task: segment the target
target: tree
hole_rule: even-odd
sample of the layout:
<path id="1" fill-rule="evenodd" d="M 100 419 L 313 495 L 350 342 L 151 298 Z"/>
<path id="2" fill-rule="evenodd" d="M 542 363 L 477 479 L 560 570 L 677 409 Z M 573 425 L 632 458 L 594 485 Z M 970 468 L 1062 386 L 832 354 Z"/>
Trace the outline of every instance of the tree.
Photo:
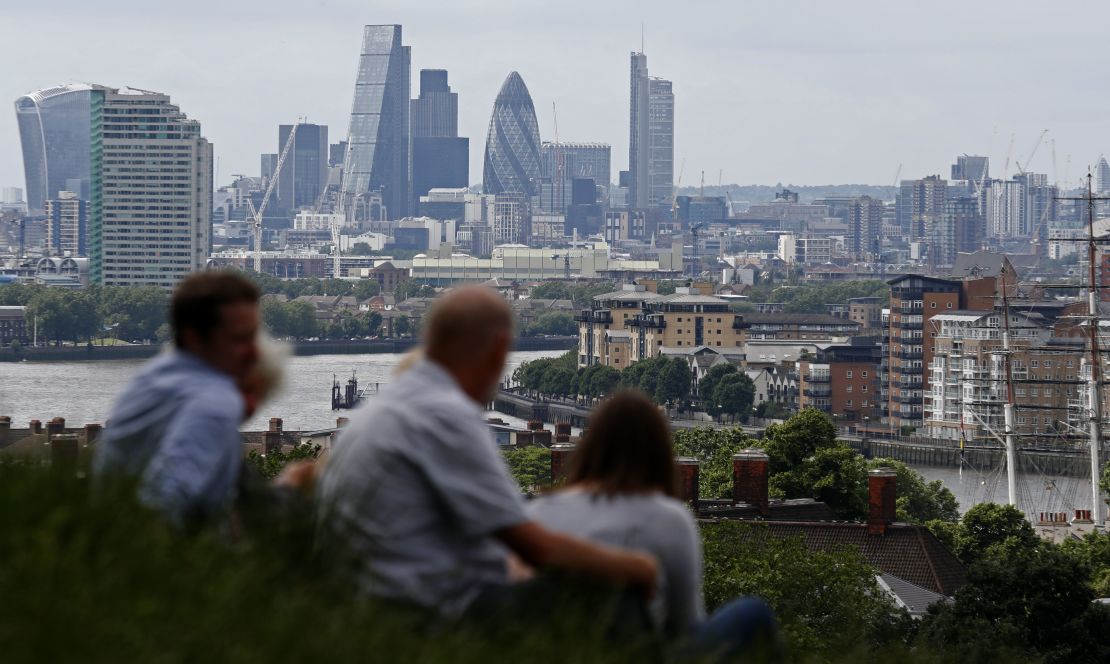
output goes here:
<path id="1" fill-rule="evenodd" d="M 774 611 L 792 648 L 807 660 L 822 661 L 848 651 L 864 650 L 899 642 L 908 636 L 912 621 L 906 613 L 895 608 L 889 597 L 877 588 L 874 571 L 854 548 L 835 551 L 810 550 L 800 538 L 781 538 L 772 536 L 764 525 L 731 521 L 723 521 L 702 526 L 705 559 L 704 590 L 707 608 L 711 609 L 736 596 L 756 596 L 767 601 Z"/>
<path id="2" fill-rule="evenodd" d="M 372 249 L 368 243 L 364 242 L 355 242 L 350 251 L 350 255 L 357 256 L 367 256 L 372 254 Z"/>
<path id="3" fill-rule="evenodd" d="M 692 457 L 699 460 L 699 493 L 702 498 L 730 498 L 732 494 L 732 456 L 740 450 L 757 447 L 757 442 L 746 434 L 739 427 L 726 429 L 715 429 L 703 428 L 680 430 L 674 431 L 674 450 L 677 455 Z"/>
<path id="4" fill-rule="evenodd" d="M 394 333 L 398 336 L 404 336 L 409 334 L 412 330 L 413 326 L 409 317 L 407 316 L 402 316 L 395 319 L 394 326 Z"/>
<path id="5" fill-rule="evenodd" d="M 764 448 L 770 459 L 770 469 L 772 474 L 790 470 L 801 465 L 804 460 L 812 455 L 819 449 L 836 445 L 836 430 L 830 418 L 819 410 L 808 408 L 801 411 L 781 424 L 768 425 L 764 435 Z"/>
<path id="6" fill-rule="evenodd" d="M 661 404 L 668 404 L 679 403 L 689 396 L 692 379 L 689 366 L 684 358 L 675 357 L 669 359 L 661 358 L 655 390 L 655 400 Z"/>
<path id="7" fill-rule="evenodd" d="M 358 300 L 365 300 L 376 296 L 380 294 L 380 285 L 376 279 L 361 279 L 353 287 L 352 293 Z"/>
<path id="8" fill-rule="evenodd" d="M 704 400 L 712 402 L 714 391 L 718 382 L 725 376 L 736 373 L 738 370 L 736 366 L 730 363 L 723 363 L 713 366 L 699 382 L 698 389 L 700 397 Z"/>
<path id="9" fill-rule="evenodd" d="M 315 337 L 320 335 L 315 309 L 310 303 L 302 301 L 294 301 L 286 304 L 285 308 L 286 330 L 288 336 L 299 339 Z"/>
<path id="10" fill-rule="evenodd" d="M 522 491 L 529 492 L 535 491 L 550 484 L 550 450 L 540 447 L 530 447 L 504 449 L 503 455 L 513 477 L 518 483 Z"/>
<path id="11" fill-rule="evenodd" d="M 248 456 L 248 462 L 252 463 L 268 480 L 277 477 L 287 464 L 295 461 L 316 459 L 322 447 L 305 443 L 294 447 L 287 452 L 275 450 L 263 455 L 253 449 Z"/>
<path id="12" fill-rule="evenodd" d="M 867 464 L 869 469 L 884 467 L 892 468 L 896 471 L 897 503 L 897 520 L 911 523 L 926 524 L 932 521 L 940 521 L 954 523 L 960 519 L 959 506 L 955 496 L 940 480 L 926 481 L 923 476 L 902 462 L 891 459 L 873 459 Z"/>
<path id="13" fill-rule="evenodd" d="M 592 365 L 590 368 L 595 370 L 590 374 L 587 386 L 587 396 L 596 398 L 605 396 L 610 394 L 618 387 L 620 380 L 620 372 L 613 367 L 602 365 Z"/>
<path id="14" fill-rule="evenodd" d="M 567 396 L 572 395 L 575 391 L 575 380 L 576 376 L 575 372 L 571 369 L 556 363 L 554 363 L 544 371 L 542 382 L 541 392 L 553 396 Z"/>
<path id="15" fill-rule="evenodd" d="M 792 469 L 770 474 L 769 485 L 771 491 L 786 498 L 811 498 L 826 503 L 839 519 L 856 520 L 864 518 L 867 514 L 867 471 L 864 458 L 845 444 L 838 443 L 831 446 L 818 448 L 814 453 Z"/>
<path id="16" fill-rule="evenodd" d="M 1087 581 L 1091 570 L 1084 564 L 1049 542 L 1034 542 L 1032 547 L 1009 547 L 1005 538 L 988 547 L 969 567 L 967 583 L 956 592 L 954 604 L 939 602 L 932 605 L 921 626 L 921 642 L 943 649 L 956 661 L 1008 661 L 1037 658 L 1047 662 L 1087 662 L 1110 661 L 1110 612 L 1105 606 L 1093 603 L 1094 595 Z M 998 524 L 1010 524 L 1011 514 L 989 509 L 990 515 L 999 517 Z M 1012 525 L 1005 525 L 999 532 L 1012 531 Z"/>
<path id="17" fill-rule="evenodd" d="M 263 298 L 261 302 L 261 313 L 264 326 L 269 330 L 270 334 L 276 337 L 281 337 L 290 336 L 289 328 L 288 309 L 287 304 L 272 298 Z"/>
<path id="18" fill-rule="evenodd" d="M 783 403 L 775 401 L 762 401 L 756 407 L 754 413 L 755 417 L 770 419 L 784 419 L 790 416 L 790 411 Z"/>
<path id="19" fill-rule="evenodd" d="M 529 324 L 525 330 L 525 336 L 550 335 L 557 335 L 570 336 L 577 333 L 577 326 L 571 313 L 563 311 L 547 311 L 539 315 L 536 320 Z"/>
<path id="20" fill-rule="evenodd" d="M 989 550 L 998 553 L 1002 551 L 1029 551 L 1036 547 L 1039 540 L 1023 513 L 1013 506 L 990 503 L 982 503 L 972 507 L 966 512 L 961 520 L 956 534 L 955 553 L 966 564 L 971 565 L 987 554 Z"/>
<path id="21" fill-rule="evenodd" d="M 714 388 L 713 397 L 713 402 L 716 408 L 721 412 L 731 415 L 734 421 L 739 417 L 746 421 L 754 400 L 755 387 L 750 378 L 745 374 L 737 372 L 732 372 L 721 379 Z"/>

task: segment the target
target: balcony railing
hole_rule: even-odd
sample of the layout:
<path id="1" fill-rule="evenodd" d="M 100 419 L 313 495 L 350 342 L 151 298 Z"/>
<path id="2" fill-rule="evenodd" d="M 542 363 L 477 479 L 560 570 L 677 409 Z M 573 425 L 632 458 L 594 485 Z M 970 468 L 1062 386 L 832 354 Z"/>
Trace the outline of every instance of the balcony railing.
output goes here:
<path id="1" fill-rule="evenodd" d="M 912 360 L 916 360 L 923 359 L 923 351 L 907 351 L 903 350 L 896 353 L 895 352 L 895 356 L 901 359 Z"/>
<path id="2" fill-rule="evenodd" d="M 803 389 L 803 394 L 808 397 L 827 397 L 831 396 L 831 388 L 826 386 L 820 386 L 815 385 L 811 386 L 808 386 Z"/>
<path id="3" fill-rule="evenodd" d="M 892 373 L 900 375 L 923 375 L 923 367 L 900 367 L 896 366 L 892 368 Z"/>
<path id="4" fill-rule="evenodd" d="M 830 380 L 830 374 L 820 373 L 815 374 L 804 374 L 804 381 L 807 383 L 828 383 Z"/>
<path id="5" fill-rule="evenodd" d="M 578 322 L 582 322 L 598 324 L 612 324 L 613 321 L 611 312 L 607 310 L 582 310 L 574 315 L 574 320 Z"/>
<path id="6" fill-rule="evenodd" d="M 659 329 L 665 329 L 666 323 L 664 319 L 660 316 L 637 316 L 626 321 L 626 326 L 631 327 L 637 327 Z"/>
<path id="7" fill-rule="evenodd" d="M 915 404 L 922 404 L 923 400 L 923 396 L 919 395 L 913 396 L 903 396 L 898 394 L 892 395 L 892 400 L 897 403 L 914 405 Z"/>

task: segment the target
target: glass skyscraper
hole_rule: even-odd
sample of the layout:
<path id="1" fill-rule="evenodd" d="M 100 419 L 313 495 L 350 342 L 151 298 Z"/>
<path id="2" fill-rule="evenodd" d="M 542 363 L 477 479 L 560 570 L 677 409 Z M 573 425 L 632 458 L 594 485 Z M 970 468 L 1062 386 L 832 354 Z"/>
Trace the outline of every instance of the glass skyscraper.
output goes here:
<path id="1" fill-rule="evenodd" d="M 633 52 L 631 56 L 630 85 L 629 202 L 630 207 L 638 209 L 661 206 L 669 208 L 672 204 L 674 175 L 674 98 L 671 81 L 649 76 L 646 55 L 640 52 Z"/>
<path id="2" fill-rule="evenodd" d="M 513 194 L 530 198 L 537 195 L 541 173 L 540 148 L 540 138 L 534 106 L 527 88 L 519 73 L 514 71 L 506 78 L 495 101 L 487 135 L 483 177 L 483 191 L 487 194 Z"/>
<path id="3" fill-rule="evenodd" d="M 68 180 L 77 180 L 81 182 L 80 190 L 87 190 L 90 178 L 90 126 L 92 93 L 96 86 L 84 84 L 69 84 L 31 92 L 15 100 L 15 109 L 22 147 L 27 193 L 27 205 L 32 214 L 42 214 L 46 200 L 56 198 L 60 192 L 73 185 Z"/>
<path id="4" fill-rule="evenodd" d="M 278 179 L 277 192 L 280 208 L 292 216 L 299 208 L 314 207 L 324 190 L 328 177 L 328 161 L 329 147 L 327 126 L 305 123 L 298 124 L 295 138 Z M 279 125 L 278 146 L 279 153 L 288 140 L 293 125 Z"/>
<path id="5" fill-rule="evenodd" d="M 413 194 L 416 201 L 434 188 L 464 188 L 469 186 L 469 139 L 458 135 L 458 95 L 449 87 L 447 70 L 425 70 L 420 71 L 420 97 L 411 101 Z"/>
<path id="6" fill-rule="evenodd" d="M 630 120 L 628 200 L 629 207 L 640 209 L 647 207 L 650 193 L 649 157 L 649 132 L 648 113 L 649 97 L 648 74 L 646 54 L 635 52 L 631 54 L 630 83 Z"/>
<path id="7" fill-rule="evenodd" d="M 349 219 L 368 219 L 370 193 L 379 192 L 389 218 L 396 219 L 406 216 L 412 210 L 410 140 L 410 47 L 402 46 L 402 25 L 366 25 L 364 32 L 349 129 L 341 192 L 342 202 Z"/>

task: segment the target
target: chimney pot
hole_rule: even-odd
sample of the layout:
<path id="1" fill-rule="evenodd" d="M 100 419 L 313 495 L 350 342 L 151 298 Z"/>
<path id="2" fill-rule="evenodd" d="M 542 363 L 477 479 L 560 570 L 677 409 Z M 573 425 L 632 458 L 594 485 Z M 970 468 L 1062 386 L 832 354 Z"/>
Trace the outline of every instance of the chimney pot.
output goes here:
<path id="1" fill-rule="evenodd" d="M 535 431 L 540 430 L 544 428 L 542 421 L 534 419 L 528 421 L 527 426 L 528 430 Z"/>
<path id="2" fill-rule="evenodd" d="M 885 534 L 887 527 L 894 522 L 896 511 L 896 473 L 894 469 L 887 467 L 872 469 L 868 474 L 869 488 L 869 506 L 868 533 L 874 535 L 881 535 Z"/>
<path id="3" fill-rule="evenodd" d="M 52 438 L 63 433 L 65 426 L 65 419 L 56 417 L 47 422 L 46 429 L 48 438 Z"/>
<path id="4" fill-rule="evenodd" d="M 759 449 L 744 449 L 732 456 L 733 470 L 733 500 L 753 505 L 761 516 L 766 517 L 770 516 L 768 492 L 769 458 L 767 454 Z"/>
<path id="5" fill-rule="evenodd" d="M 336 428 L 343 428 L 349 422 L 349 418 L 345 417 L 339 417 L 336 421 Z"/>
<path id="6" fill-rule="evenodd" d="M 689 503 L 696 513 L 700 496 L 699 490 L 700 466 L 697 458 L 687 457 L 677 457 L 676 462 L 679 473 L 679 498 L 685 502 Z"/>
<path id="7" fill-rule="evenodd" d="M 0 416 L 0 447 L 7 445 L 11 424 L 11 416 Z"/>
<path id="8" fill-rule="evenodd" d="M 269 431 L 281 433 L 283 430 L 283 422 L 282 418 L 278 417 L 273 417 L 269 419 Z"/>
<path id="9" fill-rule="evenodd" d="M 551 484 L 553 485 L 565 479 L 568 470 L 569 462 L 575 450 L 575 446 L 567 443 L 556 443 L 550 447 L 550 468 Z"/>
<path id="10" fill-rule="evenodd" d="M 29 423 L 29 428 L 32 434 L 38 434 L 42 433 L 42 424 L 40 420 L 36 419 L 32 419 Z"/>

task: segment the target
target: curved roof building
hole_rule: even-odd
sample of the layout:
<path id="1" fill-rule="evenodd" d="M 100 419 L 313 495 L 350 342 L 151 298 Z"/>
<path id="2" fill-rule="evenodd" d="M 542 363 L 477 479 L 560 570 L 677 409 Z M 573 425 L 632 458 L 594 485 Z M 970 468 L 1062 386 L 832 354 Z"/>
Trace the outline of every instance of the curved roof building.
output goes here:
<path id="1" fill-rule="evenodd" d="M 87 191 L 90 180 L 90 133 L 92 94 L 95 86 L 84 84 L 66 84 L 29 93 L 15 100 L 15 109 L 22 147 L 28 206 L 33 213 L 44 211 L 44 200 L 57 197 L 59 191 L 79 184 L 81 192 Z"/>
<path id="2" fill-rule="evenodd" d="M 495 101 L 488 131 L 484 163 L 483 192 L 487 194 L 517 194 L 534 197 L 538 190 L 541 171 L 540 138 L 535 110 L 531 97 L 519 73 L 512 71 L 505 80 Z"/>

